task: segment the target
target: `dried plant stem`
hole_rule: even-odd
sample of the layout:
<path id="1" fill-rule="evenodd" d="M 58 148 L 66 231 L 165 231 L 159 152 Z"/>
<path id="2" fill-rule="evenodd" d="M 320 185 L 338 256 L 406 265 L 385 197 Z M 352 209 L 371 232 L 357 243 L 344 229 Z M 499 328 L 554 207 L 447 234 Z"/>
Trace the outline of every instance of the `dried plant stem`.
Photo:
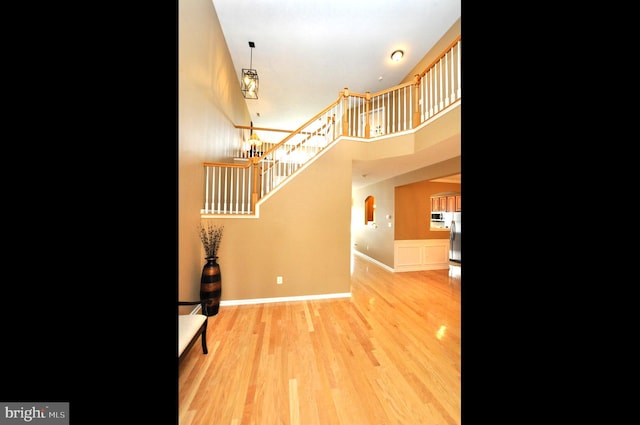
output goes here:
<path id="1" fill-rule="evenodd" d="M 221 241 L 224 227 L 216 225 L 209 223 L 206 228 L 200 224 L 199 228 L 200 238 L 203 244 L 204 249 L 207 257 L 217 257 L 217 253 L 220 246 Z"/>

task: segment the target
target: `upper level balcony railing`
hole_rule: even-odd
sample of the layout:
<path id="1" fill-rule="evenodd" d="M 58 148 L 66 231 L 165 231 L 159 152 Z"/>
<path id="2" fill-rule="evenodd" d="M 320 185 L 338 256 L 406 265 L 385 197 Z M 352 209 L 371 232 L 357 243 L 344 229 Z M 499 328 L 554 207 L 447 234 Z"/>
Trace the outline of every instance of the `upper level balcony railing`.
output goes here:
<path id="1" fill-rule="evenodd" d="M 203 215 L 238 215 L 255 214 L 257 202 L 265 197 L 303 166 L 342 136 L 360 138 L 366 141 L 385 135 L 395 134 L 413 129 L 461 101 L 461 39 L 459 35 L 422 73 L 416 74 L 414 80 L 376 93 L 352 93 L 346 88 L 341 91 L 337 100 L 321 111 L 300 127 L 275 144 L 264 144 L 257 149 L 253 148 L 243 163 L 204 162 L 205 186 Z"/>

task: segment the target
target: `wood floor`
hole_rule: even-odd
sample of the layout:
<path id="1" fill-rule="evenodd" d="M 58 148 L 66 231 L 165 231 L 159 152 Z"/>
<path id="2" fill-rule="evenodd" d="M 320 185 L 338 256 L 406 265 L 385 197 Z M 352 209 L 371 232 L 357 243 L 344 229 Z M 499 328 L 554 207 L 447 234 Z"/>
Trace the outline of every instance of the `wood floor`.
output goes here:
<path id="1" fill-rule="evenodd" d="M 231 306 L 222 306 L 218 314 L 209 318 L 207 342 L 210 354 L 203 355 L 199 343 L 192 348 L 178 367 L 178 412 L 180 425 L 203 424 L 309 425 L 318 424 L 345 425 L 412 424 L 461 424 L 461 277 L 444 270 L 392 273 L 360 256 L 353 255 L 352 298 Z"/>

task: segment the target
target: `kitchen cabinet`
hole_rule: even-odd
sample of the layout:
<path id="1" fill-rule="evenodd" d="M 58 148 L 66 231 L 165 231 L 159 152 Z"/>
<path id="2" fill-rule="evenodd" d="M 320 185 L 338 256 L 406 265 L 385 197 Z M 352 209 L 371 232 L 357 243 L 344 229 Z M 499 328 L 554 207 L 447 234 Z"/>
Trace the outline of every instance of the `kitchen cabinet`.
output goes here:
<path id="1" fill-rule="evenodd" d="M 432 212 L 461 212 L 461 194 L 450 194 L 452 195 L 440 196 L 435 196 L 430 198 Z"/>
<path id="2" fill-rule="evenodd" d="M 431 204 L 431 212 L 461 212 L 461 195 L 450 195 L 448 196 L 439 196 L 430 198 Z"/>
<path id="3" fill-rule="evenodd" d="M 439 205 L 439 198 L 437 197 L 432 197 L 431 200 L 431 211 L 434 212 L 440 212 Z"/>
<path id="4" fill-rule="evenodd" d="M 456 196 L 447 196 L 446 199 L 446 212 L 452 212 L 457 211 L 456 206 Z"/>
<path id="5" fill-rule="evenodd" d="M 445 196 L 437 198 L 439 199 L 439 210 L 437 211 L 447 211 L 447 197 Z"/>

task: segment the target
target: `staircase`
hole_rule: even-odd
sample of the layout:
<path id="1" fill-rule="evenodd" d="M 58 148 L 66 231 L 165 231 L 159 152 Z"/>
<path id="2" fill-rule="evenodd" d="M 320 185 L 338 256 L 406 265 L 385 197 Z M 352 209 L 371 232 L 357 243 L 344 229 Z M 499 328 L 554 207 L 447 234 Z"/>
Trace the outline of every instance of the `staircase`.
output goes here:
<path id="1" fill-rule="evenodd" d="M 261 147 L 263 152 L 256 152 L 241 162 L 227 163 L 205 162 L 205 186 L 204 205 L 200 212 L 202 217 L 255 215 L 257 202 L 262 202 L 302 168 L 310 163 L 340 138 L 347 137 L 367 142 L 384 135 L 397 134 L 414 129 L 426 121 L 449 109 L 461 100 L 461 39 L 459 35 L 422 73 L 416 75 L 414 80 L 376 93 L 351 93 L 346 87 L 334 102 L 276 144 Z"/>

